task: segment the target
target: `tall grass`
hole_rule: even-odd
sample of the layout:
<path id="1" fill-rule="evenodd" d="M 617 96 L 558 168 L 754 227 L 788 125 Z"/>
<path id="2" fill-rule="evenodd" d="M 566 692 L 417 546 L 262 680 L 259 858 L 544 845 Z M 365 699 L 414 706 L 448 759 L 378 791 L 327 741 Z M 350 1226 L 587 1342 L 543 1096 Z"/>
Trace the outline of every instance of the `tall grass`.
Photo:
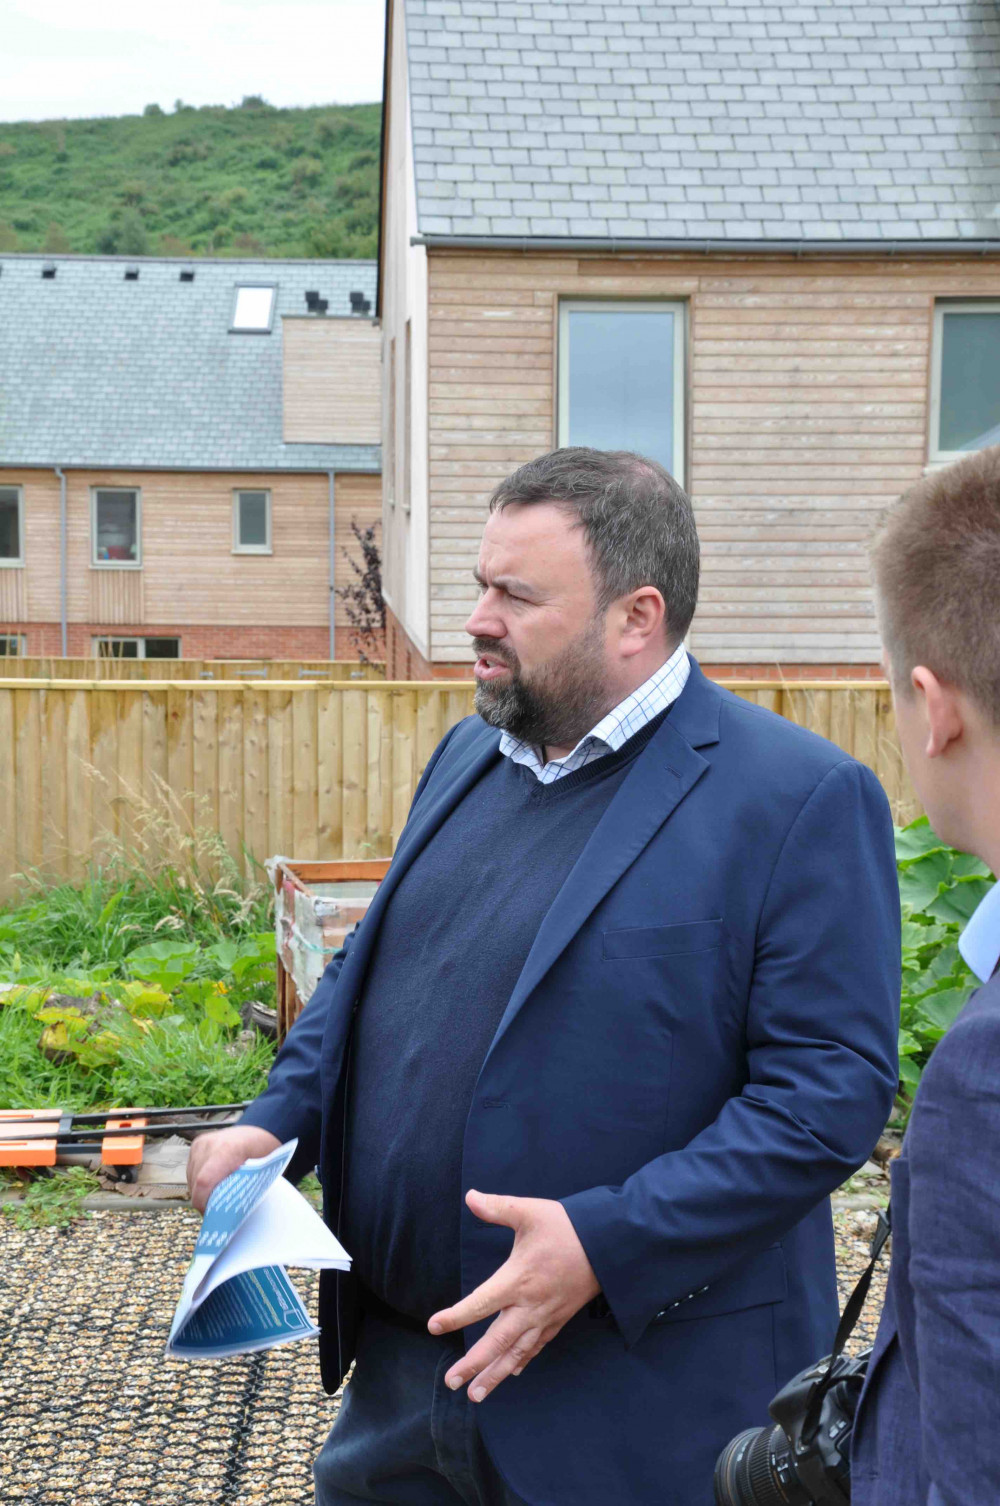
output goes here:
<path id="1" fill-rule="evenodd" d="M 247 970 L 234 960 L 237 948 L 218 948 L 218 942 L 246 943 L 241 956 L 260 948 L 259 934 L 271 931 L 270 887 L 258 868 L 238 865 L 215 832 L 191 830 L 165 793 L 157 803 L 132 801 L 129 839 L 105 841 L 101 861 L 92 865 L 83 884 L 49 883 L 38 872 L 19 876 L 25 898 L 0 910 L 0 984 L 27 984 L 0 1001 L 0 1107 L 61 1107 L 72 1111 L 118 1104 L 178 1106 L 246 1099 L 261 1091 L 274 1053 L 270 1041 L 239 1033 L 239 1015 L 222 1025 L 207 1016 L 199 994 L 185 993 L 184 978 L 220 979 L 232 1007 L 251 998 L 273 1003 L 273 969 L 264 960 Z M 112 1060 L 83 1064 L 78 1060 L 53 1060 L 39 1048 L 44 1021 L 35 1017 L 49 990 L 96 998 L 100 1023 L 116 1037 Z M 204 949 L 178 976 L 163 1018 L 130 1019 L 116 983 L 136 976 L 129 958 L 151 942 L 191 943 Z"/>

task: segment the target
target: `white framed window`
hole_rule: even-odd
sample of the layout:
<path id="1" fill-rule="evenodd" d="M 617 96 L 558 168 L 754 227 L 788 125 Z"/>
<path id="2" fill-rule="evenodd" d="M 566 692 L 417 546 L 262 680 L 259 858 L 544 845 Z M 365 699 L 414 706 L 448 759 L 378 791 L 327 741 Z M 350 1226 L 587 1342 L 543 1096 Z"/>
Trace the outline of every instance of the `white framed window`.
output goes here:
<path id="1" fill-rule="evenodd" d="M 270 333 L 273 325 L 273 318 L 276 295 L 276 283 L 264 284 L 238 284 L 235 288 L 230 332 L 251 333 Z"/>
<path id="2" fill-rule="evenodd" d="M 180 659 L 181 642 L 180 638 L 156 638 L 152 637 L 140 638 L 100 636 L 92 639 L 93 655 L 97 658 L 145 659 Z"/>
<path id="3" fill-rule="evenodd" d="M 272 554 L 271 506 L 271 495 L 269 491 L 258 489 L 234 490 L 233 497 L 233 552 L 248 554 Z"/>
<path id="4" fill-rule="evenodd" d="M 929 457 L 932 462 L 948 462 L 974 451 L 1000 442 L 1000 301 L 975 300 L 963 301 L 940 300 L 935 304 L 932 359 Z"/>
<path id="5" fill-rule="evenodd" d="M 141 493 L 138 489 L 93 487 L 91 491 L 92 533 L 92 564 L 99 567 L 122 568 L 140 568 L 142 563 L 141 546 Z"/>
<path id="6" fill-rule="evenodd" d="M 25 642 L 24 635 L 12 634 L 0 634 L 0 657 L 19 657 L 24 655 L 25 649 Z"/>
<path id="7" fill-rule="evenodd" d="M 686 305 L 680 301 L 580 300 L 560 300 L 558 363 L 558 446 L 585 446 L 607 450 L 630 450 L 658 461 L 680 482 L 684 481 Z"/>
<path id="8" fill-rule="evenodd" d="M 23 495 L 20 487 L 2 486 L 0 490 L 0 567 L 24 566 L 24 518 Z"/>

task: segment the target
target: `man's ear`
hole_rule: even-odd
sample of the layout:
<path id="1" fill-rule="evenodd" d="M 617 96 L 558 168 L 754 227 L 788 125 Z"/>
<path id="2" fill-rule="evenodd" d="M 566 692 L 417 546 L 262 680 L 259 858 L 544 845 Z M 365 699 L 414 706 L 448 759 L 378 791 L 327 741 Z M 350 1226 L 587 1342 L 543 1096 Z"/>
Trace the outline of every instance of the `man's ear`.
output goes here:
<path id="1" fill-rule="evenodd" d="M 651 586 L 643 586 L 622 601 L 625 612 L 622 628 L 622 650 L 628 657 L 642 651 L 656 635 L 662 631 L 666 615 L 664 599 L 658 589 Z"/>
<path id="2" fill-rule="evenodd" d="M 918 665 L 911 671 L 911 685 L 922 705 L 927 732 L 926 755 L 931 758 L 942 754 L 962 737 L 965 728 L 959 694 L 954 686 L 942 681 L 926 666 Z"/>

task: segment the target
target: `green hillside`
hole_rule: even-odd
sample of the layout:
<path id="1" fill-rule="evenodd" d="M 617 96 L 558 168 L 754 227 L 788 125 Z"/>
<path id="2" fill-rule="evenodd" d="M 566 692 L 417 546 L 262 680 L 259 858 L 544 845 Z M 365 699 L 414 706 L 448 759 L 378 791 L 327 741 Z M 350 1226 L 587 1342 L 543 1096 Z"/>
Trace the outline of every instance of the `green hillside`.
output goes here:
<path id="1" fill-rule="evenodd" d="M 171 255 L 374 257 L 377 242 L 380 104 L 277 110 L 254 96 L 237 108 L 177 106 L 171 114 L 149 105 L 142 116 L 0 125 L 0 250 Z"/>

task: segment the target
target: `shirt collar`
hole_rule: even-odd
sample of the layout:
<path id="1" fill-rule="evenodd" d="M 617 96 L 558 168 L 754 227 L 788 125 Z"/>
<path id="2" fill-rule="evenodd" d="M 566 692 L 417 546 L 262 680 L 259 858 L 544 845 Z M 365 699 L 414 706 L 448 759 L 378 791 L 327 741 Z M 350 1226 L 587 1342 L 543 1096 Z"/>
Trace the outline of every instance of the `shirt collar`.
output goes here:
<path id="1" fill-rule="evenodd" d="M 547 782 L 562 772 L 569 772 L 605 749 L 615 751 L 676 700 L 683 690 L 690 673 L 690 660 L 683 643 L 645 682 L 608 712 L 578 743 L 572 751 L 561 759 L 542 763 L 538 749 L 505 732 L 501 734 L 499 751 L 505 756 L 526 764 Z"/>
<path id="2" fill-rule="evenodd" d="M 967 924 L 958 944 L 961 955 L 974 974 L 984 983 L 992 976 L 1000 959 L 1000 881 L 988 891 Z"/>

